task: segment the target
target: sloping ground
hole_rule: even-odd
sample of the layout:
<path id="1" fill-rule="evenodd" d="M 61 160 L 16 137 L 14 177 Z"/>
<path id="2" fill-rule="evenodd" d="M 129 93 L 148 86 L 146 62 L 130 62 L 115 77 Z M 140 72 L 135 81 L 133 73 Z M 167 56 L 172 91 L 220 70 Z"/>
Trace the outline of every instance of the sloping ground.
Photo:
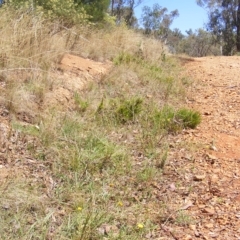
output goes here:
<path id="1" fill-rule="evenodd" d="M 193 171 L 199 172 L 199 176 L 194 177 L 200 182 L 195 187 L 192 196 L 190 193 L 190 201 L 194 204 L 190 207 L 190 211 L 196 222 L 192 227 L 193 231 L 190 235 L 195 239 L 197 237 L 201 239 L 240 239 L 240 137 L 240 75 L 239 71 L 240 67 L 240 57 L 206 57 L 208 58 L 195 59 L 185 62 L 185 66 L 187 69 L 187 74 L 191 76 L 194 82 L 188 96 L 188 105 L 200 111 L 203 116 L 202 124 L 194 131 L 184 137 L 190 142 L 199 144 L 206 150 L 200 150 L 194 157 L 195 166 Z"/>
<path id="2" fill-rule="evenodd" d="M 59 64 L 58 71 L 51 73 L 51 77 L 53 80 L 51 91 L 46 93 L 42 102 L 33 102 L 36 111 L 40 110 L 43 111 L 48 108 L 52 108 L 59 107 L 65 110 L 73 108 L 74 104 L 74 93 L 82 91 L 87 85 L 93 81 L 99 82 L 101 79 L 108 71 L 111 67 L 111 63 L 105 63 L 97 62 L 68 54 L 65 54 Z M 29 171 L 37 171 L 37 162 L 30 156 L 26 153 L 27 145 L 31 144 L 31 142 L 35 145 L 36 138 L 26 139 L 17 132 L 12 129 L 11 126 L 12 117 L 7 109 L 0 105 L 0 181 L 7 178 L 9 176 L 13 176 L 15 171 L 20 171 L 22 168 L 24 173 L 27 177 Z M 20 107 L 20 111 L 16 113 L 18 120 L 22 121 L 22 126 L 27 125 L 33 119 L 32 112 L 26 112 L 24 107 L 22 111 Z M 5 85 L 4 81 L 0 81 L 0 91 L 5 91 Z"/>
<path id="3" fill-rule="evenodd" d="M 200 126 L 195 130 L 186 130 L 176 136 L 169 136 L 171 150 L 169 154 L 168 162 L 165 168 L 163 177 L 156 182 L 149 183 L 148 188 L 154 201 L 147 203 L 152 215 L 159 227 L 142 238 L 147 239 L 234 239 L 240 239 L 240 104 L 240 82 L 239 77 L 240 57 L 220 57 L 210 58 L 186 59 L 183 63 L 187 73 L 193 80 L 186 99 L 188 106 L 199 110 L 203 116 L 203 120 Z M 40 179 L 48 186 L 42 196 L 47 198 L 55 184 L 45 165 L 28 154 L 26 150 L 30 144 L 37 145 L 38 140 L 33 137 L 28 138 L 11 129 L 10 125 L 11 117 L 6 109 L 0 108 L 0 184 L 7 186 L 3 189 L 8 189 L 8 180 L 11 176 L 15 176 L 15 172 L 27 178 Z M 98 63 L 73 56 L 67 54 L 62 60 L 59 66 L 59 70 L 53 74 L 54 82 L 52 90 L 47 93 L 39 108 L 43 110 L 45 105 L 59 105 L 69 109 L 73 106 L 72 98 L 75 92 L 81 91 L 90 81 L 101 81 L 102 74 L 106 74 L 112 64 L 106 63 Z M 142 186 L 137 186 L 136 191 L 136 196 L 141 194 Z M 162 209 L 155 209 L 159 202 L 165 203 Z M 7 202 L 1 207 L 6 210 L 10 207 Z M 4 90 L 4 83 L 0 87 Z"/>
<path id="4" fill-rule="evenodd" d="M 66 109 L 66 107 L 71 108 L 73 104 L 73 99 L 72 97 L 74 93 L 83 90 L 92 81 L 101 81 L 101 79 L 108 71 L 111 67 L 111 63 L 107 62 L 107 63 L 96 62 L 89 59 L 85 59 L 74 55 L 67 54 L 63 56 L 63 57 L 59 65 L 59 71 L 52 75 L 55 79 L 53 85 L 53 90 L 47 93 L 43 102 L 42 107 L 44 110 L 45 106 L 63 105 Z"/>

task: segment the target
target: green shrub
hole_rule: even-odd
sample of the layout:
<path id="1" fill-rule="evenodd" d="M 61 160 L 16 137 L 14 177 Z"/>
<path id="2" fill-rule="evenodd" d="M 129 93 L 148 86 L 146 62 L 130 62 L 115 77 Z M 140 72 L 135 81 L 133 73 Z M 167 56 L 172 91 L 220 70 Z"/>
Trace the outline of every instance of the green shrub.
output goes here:
<path id="1" fill-rule="evenodd" d="M 201 116 L 199 112 L 197 111 L 192 110 L 184 108 L 183 108 L 179 110 L 178 110 L 176 114 L 175 118 L 182 123 L 184 128 L 192 128 L 192 129 L 196 128 L 196 126 L 200 124 L 201 120 Z"/>
<path id="2" fill-rule="evenodd" d="M 13 0 L 9 3 L 15 8 L 20 9 L 31 9 L 32 13 L 36 15 L 43 15 L 48 17 L 49 18 L 57 18 L 63 21 L 64 24 L 69 26 L 70 25 L 78 23 L 83 23 L 89 20 L 90 16 L 86 13 L 86 11 L 83 4 L 77 3 L 73 0 L 67 0 L 69 1 L 61 0 L 40 0 L 36 1 L 20 0 Z"/>
<path id="3" fill-rule="evenodd" d="M 175 112 L 173 108 L 166 106 L 165 106 L 160 110 L 162 111 L 155 111 L 155 112 L 152 117 L 153 127 L 155 129 L 164 129 L 168 131 L 169 132 L 173 131 L 174 123 L 173 119 L 174 121 Z"/>
<path id="4" fill-rule="evenodd" d="M 113 171 L 119 167 L 126 159 L 126 156 L 122 150 L 117 146 L 111 142 L 104 138 L 97 137 L 90 135 L 83 138 L 81 138 L 76 141 L 76 146 L 71 150 L 74 150 L 70 160 L 71 170 L 79 171 L 84 170 L 82 171 L 87 171 L 93 174 L 101 172 L 105 169 L 112 169 Z"/>
<path id="5" fill-rule="evenodd" d="M 74 93 L 75 109 L 79 112 L 85 112 L 87 109 L 89 105 L 89 103 L 88 102 L 83 100 L 79 95 L 78 93 Z"/>
<path id="6" fill-rule="evenodd" d="M 140 113 L 142 109 L 142 100 L 139 98 L 135 98 L 128 100 L 124 100 L 119 106 L 115 113 L 115 116 L 118 122 L 123 123 L 125 123 L 129 121 L 133 121 L 134 120 L 136 115 Z"/>
<path id="7" fill-rule="evenodd" d="M 157 78 L 155 77 L 158 76 L 162 73 L 162 69 L 158 66 L 155 64 L 150 63 L 146 60 L 140 56 L 139 56 L 136 54 L 131 54 L 126 52 L 122 52 L 116 57 L 115 57 L 113 61 L 115 65 L 127 64 L 134 63 L 139 65 L 143 68 L 149 73 L 147 74 L 153 75 L 153 78 Z"/>
<path id="8" fill-rule="evenodd" d="M 89 16 L 91 16 L 90 20 L 94 22 L 102 21 L 105 17 L 107 11 L 110 4 L 110 0 L 93 0 L 89 1 L 83 0 L 79 2 L 82 2 L 84 7 L 84 8 Z M 77 3 L 80 1 L 78 0 L 74 0 L 75 3 Z"/>
<path id="9" fill-rule="evenodd" d="M 201 121 L 201 116 L 199 112 L 197 111 L 191 110 L 184 108 L 177 110 L 177 111 L 173 109 L 174 108 L 168 106 L 164 106 L 161 111 L 157 111 L 153 114 L 152 118 L 153 126 L 156 130 L 156 128 L 160 129 L 164 129 L 168 132 L 177 132 L 183 129 L 184 128 L 195 128 Z"/>
<path id="10" fill-rule="evenodd" d="M 125 53 L 123 52 L 119 54 L 113 61 L 115 65 L 128 64 L 132 62 L 137 62 L 141 61 L 141 59 L 135 56 L 128 53 Z"/>

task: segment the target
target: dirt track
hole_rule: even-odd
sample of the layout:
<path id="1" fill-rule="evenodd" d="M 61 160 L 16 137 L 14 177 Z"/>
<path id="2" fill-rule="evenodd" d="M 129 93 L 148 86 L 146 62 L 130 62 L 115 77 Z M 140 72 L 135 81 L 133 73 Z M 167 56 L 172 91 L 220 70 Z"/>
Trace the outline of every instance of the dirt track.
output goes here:
<path id="1" fill-rule="evenodd" d="M 197 187 L 199 196 L 194 199 L 195 203 L 190 211 L 196 217 L 198 224 L 194 225 L 195 237 L 198 236 L 202 239 L 240 239 L 240 57 L 205 57 L 207 58 L 190 59 L 183 62 L 188 74 L 194 81 L 193 85 L 188 94 L 187 101 L 189 106 L 200 111 L 203 116 L 203 120 L 200 126 L 188 136 L 189 139 L 202 145 L 204 150 L 199 152 L 196 158 L 196 168 L 201 172 L 206 172 L 200 185 Z"/>
<path id="2" fill-rule="evenodd" d="M 186 65 L 190 76 L 194 79 L 199 81 L 194 84 L 189 100 L 194 108 L 198 108 L 204 116 L 204 121 L 200 128 L 200 132 L 204 134 L 204 138 L 214 141 L 218 150 L 214 154 L 221 158 L 240 159 L 240 58 L 236 57 L 216 57 L 214 58 L 206 58 L 196 59 Z"/>

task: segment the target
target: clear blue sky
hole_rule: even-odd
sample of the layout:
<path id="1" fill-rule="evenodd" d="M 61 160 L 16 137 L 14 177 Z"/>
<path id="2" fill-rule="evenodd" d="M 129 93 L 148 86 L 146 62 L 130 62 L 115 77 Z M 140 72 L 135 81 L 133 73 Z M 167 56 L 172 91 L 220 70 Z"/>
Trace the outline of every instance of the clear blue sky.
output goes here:
<path id="1" fill-rule="evenodd" d="M 143 0 L 143 3 L 136 8 L 135 11 L 137 18 L 141 18 L 142 10 L 143 6 L 147 6 L 151 7 L 155 4 L 153 3 L 157 3 L 161 6 L 167 8 L 169 12 L 174 11 L 172 10 L 178 9 L 179 13 L 179 17 L 176 18 L 171 26 L 171 29 L 178 28 L 180 29 L 183 34 L 185 34 L 185 31 L 190 29 L 194 30 L 199 28 L 203 28 L 205 23 L 206 23 L 208 18 L 207 15 L 206 10 L 200 7 L 196 4 L 196 0 L 147 0 Z M 141 24 L 140 21 L 139 24 Z"/>

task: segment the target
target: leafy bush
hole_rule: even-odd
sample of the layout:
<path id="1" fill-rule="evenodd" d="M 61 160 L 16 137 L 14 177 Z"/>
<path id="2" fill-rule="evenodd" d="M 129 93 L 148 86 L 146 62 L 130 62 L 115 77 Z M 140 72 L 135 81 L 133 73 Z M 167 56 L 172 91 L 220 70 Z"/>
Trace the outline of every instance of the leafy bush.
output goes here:
<path id="1" fill-rule="evenodd" d="M 184 128 L 192 128 L 192 129 L 196 128 L 197 125 L 200 124 L 201 120 L 201 116 L 199 112 L 197 111 L 192 110 L 184 108 L 178 110 L 175 118 L 182 123 Z"/>
<path id="2" fill-rule="evenodd" d="M 109 123 L 109 121 L 115 124 L 116 123 L 124 124 L 130 121 L 134 121 L 136 116 L 142 111 L 142 99 L 138 98 L 127 99 L 123 99 L 115 98 L 105 102 L 103 99 L 101 101 L 98 107 L 96 112 L 98 116 L 102 116 L 100 117 L 102 118 L 104 123 Z"/>
<path id="3" fill-rule="evenodd" d="M 159 129 L 164 129 L 168 131 L 169 132 L 175 132 L 177 131 L 176 127 L 180 128 L 174 123 L 175 112 L 173 108 L 166 106 L 164 106 L 161 111 L 157 111 L 153 114 L 152 118 L 153 122 L 153 127 Z"/>
<path id="4" fill-rule="evenodd" d="M 78 112 L 84 112 L 86 111 L 88 106 L 89 106 L 89 103 L 88 102 L 83 100 L 79 95 L 80 94 L 76 93 L 74 94 L 75 106 L 75 107 Z"/>
<path id="5" fill-rule="evenodd" d="M 85 138 L 79 138 L 76 142 L 76 147 L 73 149 L 78 149 L 73 154 L 70 162 L 71 166 L 70 166 L 72 170 L 80 171 L 81 170 L 87 171 L 92 173 L 92 174 L 96 173 L 101 172 L 105 169 L 116 169 L 126 158 L 125 154 L 121 150 L 120 148 L 111 142 L 104 138 L 99 137 L 90 135 Z"/>
<path id="6" fill-rule="evenodd" d="M 115 114 L 115 116 L 118 122 L 122 123 L 126 123 L 126 122 L 134 120 L 135 116 L 141 112 L 142 106 L 142 100 L 139 98 L 134 98 L 130 100 L 124 100 L 120 105 L 116 111 Z"/>
<path id="7" fill-rule="evenodd" d="M 152 118 L 153 122 L 154 128 L 164 129 L 168 131 L 169 132 L 177 132 L 184 128 L 195 128 L 201 121 L 201 116 L 199 112 L 197 111 L 192 110 L 184 108 L 177 110 L 177 111 L 173 109 L 174 108 L 168 106 L 164 106 L 161 111 L 157 111 L 154 113 Z"/>
<path id="8" fill-rule="evenodd" d="M 82 4 L 78 4 L 73 0 L 67 0 L 69 1 L 61 0 L 40 0 L 36 1 L 20 0 L 12 0 L 10 3 L 14 8 L 31 11 L 33 14 L 38 15 L 44 15 L 48 18 L 57 18 L 61 20 L 64 24 L 68 26 L 71 25 L 78 23 L 82 23 L 87 22 L 90 18 L 90 17 L 86 12 L 83 5 Z"/>
<path id="9" fill-rule="evenodd" d="M 105 19 L 105 16 L 108 8 L 110 4 L 110 0 L 93 0 L 89 1 L 84 0 L 80 1 L 84 4 L 84 8 L 89 16 L 91 16 L 90 20 L 94 22 L 97 22 L 102 20 Z M 79 0 L 74 0 L 74 2 L 79 2 Z"/>
<path id="10" fill-rule="evenodd" d="M 126 64 L 128 64 L 132 62 L 139 63 L 141 62 L 141 59 L 131 54 L 127 53 L 123 53 L 125 52 L 121 53 L 113 60 L 115 65 Z"/>
<path id="11" fill-rule="evenodd" d="M 135 63 L 140 65 L 151 73 L 155 74 L 159 74 L 162 73 L 162 69 L 158 66 L 156 64 L 152 64 L 150 63 L 137 53 L 135 54 L 131 54 L 126 52 L 123 52 L 118 55 L 118 57 L 117 55 L 113 61 L 115 65 L 117 65 Z"/>

